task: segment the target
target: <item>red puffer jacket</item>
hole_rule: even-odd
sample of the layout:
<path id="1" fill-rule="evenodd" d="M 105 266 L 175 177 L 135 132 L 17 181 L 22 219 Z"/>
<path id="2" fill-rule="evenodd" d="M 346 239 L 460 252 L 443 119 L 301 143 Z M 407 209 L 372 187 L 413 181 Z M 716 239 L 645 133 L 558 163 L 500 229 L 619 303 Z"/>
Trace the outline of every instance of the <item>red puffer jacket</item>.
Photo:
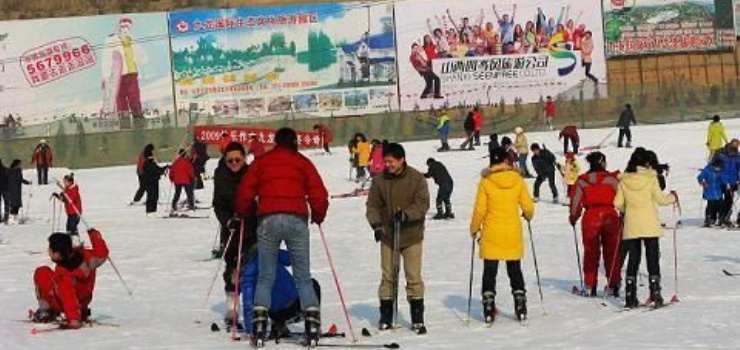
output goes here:
<path id="1" fill-rule="evenodd" d="M 564 127 L 559 134 L 559 139 L 561 139 L 565 137 L 569 137 L 577 143 L 579 143 L 579 135 L 577 129 L 577 127 L 573 125 L 569 125 L 565 127 Z"/>
<path id="2" fill-rule="evenodd" d="M 327 126 L 323 125 L 320 125 L 318 131 L 321 138 L 324 144 L 328 144 L 332 143 L 333 139 L 333 137 L 332 133 Z"/>
<path id="3" fill-rule="evenodd" d="M 588 210 L 590 208 L 614 208 L 613 202 L 616 195 L 619 182 L 619 172 L 598 171 L 582 174 L 578 179 L 576 185 L 575 194 L 571 202 L 570 216 L 574 221 L 579 218 L 584 207 Z"/>
<path id="4" fill-rule="evenodd" d="M 81 198 L 77 184 L 73 184 L 63 190 L 64 194 L 59 198 L 64 202 L 65 206 L 65 211 L 68 216 L 77 215 L 82 213 L 82 205 Z"/>
<path id="5" fill-rule="evenodd" d="M 298 152 L 282 146 L 277 145 L 273 150 L 258 158 L 250 165 L 249 169 L 239 185 L 234 205 L 236 212 L 239 216 L 244 217 L 253 212 L 254 198 L 258 199 L 258 216 L 263 216 L 280 213 L 294 214 L 305 218 L 309 217 L 308 207 L 310 206 L 310 216 L 312 221 L 318 224 L 322 224 L 328 209 L 328 193 L 319 174 L 310 160 Z"/>
<path id="6" fill-rule="evenodd" d="M 176 185 L 190 185 L 195 177 L 194 169 L 192 165 L 188 159 L 180 155 L 173 163 L 170 170 L 169 175 L 170 180 Z"/>

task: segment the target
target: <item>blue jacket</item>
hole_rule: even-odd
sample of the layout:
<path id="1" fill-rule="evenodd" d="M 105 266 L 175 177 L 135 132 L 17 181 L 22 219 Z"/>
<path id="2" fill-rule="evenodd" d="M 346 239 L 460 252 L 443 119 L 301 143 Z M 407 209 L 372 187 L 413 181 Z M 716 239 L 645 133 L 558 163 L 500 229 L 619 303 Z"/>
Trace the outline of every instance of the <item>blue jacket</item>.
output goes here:
<path id="1" fill-rule="evenodd" d="M 740 154 L 736 153 L 730 154 L 727 152 L 727 148 L 715 156 L 715 159 L 720 159 L 723 163 L 723 172 L 729 184 L 733 184 L 737 183 L 740 178 L 739 176 L 740 162 Z"/>
<path id="2" fill-rule="evenodd" d="M 285 250 L 280 250 L 278 256 L 278 265 L 276 271 L 276 277 L 271 296 L 271 307 L 269 311 L 271 314 L 287 308 L 293 303 L 298 300 L 298 294 L 294 278 L 287 268 L 291 263 L 291 256 L 289 252 Z M 252 314 L 254 306 L 254 301 L 256 293 L 256 286 L 259 273 L 259 268 L 258 257 L 256 254 L 247 264 L 244 269 L 242 275 L 241 288 L 244 324 L 246 333 L 251 333 L 252 321 Z"/>
<path id="3" fill-rule="evenodd" d="M 715 170 L 711 165 L 707 165 L 701 172 L 697 178 L 697 180 L 701 185 L 704 181 L 706 185 L 703 190 L 703 198 L 709 201 L 722 200 L 724 191 L 728 187 L 728 182 L 725 174 L 723 170 Z"/>

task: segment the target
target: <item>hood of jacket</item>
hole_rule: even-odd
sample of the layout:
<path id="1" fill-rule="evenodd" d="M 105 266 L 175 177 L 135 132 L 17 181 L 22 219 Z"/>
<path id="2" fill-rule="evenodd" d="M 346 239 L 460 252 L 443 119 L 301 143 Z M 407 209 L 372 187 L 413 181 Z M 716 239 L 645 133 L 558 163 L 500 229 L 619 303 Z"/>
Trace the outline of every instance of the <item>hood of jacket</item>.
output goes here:
<path id="1" fill-rule="evenodd" d="M 491 167 L 486 168 L 482 170 L 481 175 L 485 181 L 490 181 L 497 187 L 503 189 L 508 189 L 512 188 L 518 184 L 518 180 L 521 176 L 513 167 L 507 164 L 498 164 Z"/>
<path id="2" fill-rule="evenodd" d="M 653 180 L 654 182 L 658 174 L 655 170 L 637 166 L 637 173 L 626 173 L 622 176 L 621 181 L 627 188 L 631 190 L 636 191 L 642 190 L 648 188 L 651 184 Z"/>

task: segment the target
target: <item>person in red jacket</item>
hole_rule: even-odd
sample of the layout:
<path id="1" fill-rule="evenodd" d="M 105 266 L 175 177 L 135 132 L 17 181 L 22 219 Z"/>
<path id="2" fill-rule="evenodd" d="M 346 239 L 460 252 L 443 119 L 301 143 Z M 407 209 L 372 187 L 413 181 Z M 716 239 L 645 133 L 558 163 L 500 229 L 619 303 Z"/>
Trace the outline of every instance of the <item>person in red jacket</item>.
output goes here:
<path id="1" fill-rule="evenodd" d="M 590 167 L 589 171 L 580 176 L 576 184 L 575 194 L 571 202 L 569 222 L 574 228 L 584 207 L 585 209 L 582 222 L 582 237 L 584 248 L 583 256 L 584 260 L 583 268 L 585 288 L 585 293 L 590 296 L 596 296 L 600 255 L 602 250 L 607 280 L 607 291 L 618 298 L 621 280 L 621 259 L 617 258 L 621 233 L 621 223 L 619 215 L 613 204 L 619 182 L 619 172 L 607 172 L 606 167 L 606 157 L 601 152 L 593 152 L 586 157 Z"/>
<path id="2" fill-rule="evenodd" d="M 55 322 L 63 313 L 65 322 L 61 324 L 62 328 L 77 329 L 81 327 L 83 322 L 87 321 L 91 313 L 89 307 L 93 298 L 96 276 L 96 269 L 102 265 L 108 258 L 109 250 L 100 232 L 91 227 L 88 232 L 92 248 L 87 250 L 83 247 L 73 248 L 71 236 L 64 233 L 54 233 L 48 238 L 49 244 L 49 257 L 56 265 L 53 270 L 47 266 L 38 267 L 34 274 L 34 283 L 39 307 L 31 316 L 33 322 Z"/>
<path id="3" fill-rule="evenodd" d="M 275 149 L 255 160 L 239 185 L 235 202 L 235 209 L 238 217 L 246 217 L 253 213 L 254 206 L 257 205 L 257 215 L 260 219 L 257 231 L 258 240 L 259 274 L 253 312 L 253 336 L 252 340 L 254 345 L 265 344 L 268 311 L 271 306 L 271 292 L 275 279 L 279 247 L 284 240 L 293 258 L 292 267 L 306 324 L 306 332 L 309 342 L 318 342 L 320 326 L 320 306 L 312 285 L 310 266 L 310 251 L 308 221 L 321 225 L 325 218 L 328 208 L 328 193 L 317 170 L 310 160 L 298 152 L 297 134 L 292 128 L 282 128 L 275 133 Z M 253 201 L 258 198 L 258 205 Z"/>
<path id="4" fill-rule="evenodd" d="M 576 125 L 568 125 L 561 130 L 559 134 L 559 139 L 563 139 L 564 150 L 564 154 L 568 154 L 569 144 L 572 144 L 574 154 L 578 154 L 579 148 L 579 140 L 580 142 L 579 136 Z"/>
<path id="5" fill-rule="evenodd" d="M 482 112 L 478 107 L 474 107 L 473 112 L 474 124 L 474 128 L 475 146 L 479 146 L 481 145 L 480 140 L 480 133 L 482 129 L 483 120 L 483 116 Z"/>
<path id="6" fill-rule="evenodd" d="M 553 119 L 555 118 L 556 110 L 556 106 L 554 101 L 551 96 L 547 96 L 545 105 L 543 109 L 544 114 L 545 118 L 545 121 L 550 130 L 553 130 Z"/>
<path id="7" fill-rule="evenodd" d="M 48 185 L 48 173 L 49 169 L 52 165 L 53 160 L 53 156 L 52 151 L 45 139 L 42 139 L 35 149 L 32 158 L 32 163 L 36 164 L 37 168 L 38 182 L 39 185 Z"/>
<path id="8" fill-rule="evenodd" d="M 175 187 L 175 191 L 172 202 L 172 212 L 177 212 L 179 199 L 183 189 L 185 190 L 189 210 L 195 210 L 193 185 L 195 177 L 194 167 L 188 158 L 185 150 L 180 148 L 178 158 L 172 163 L 169 174 L 169 177 Z"/>
<path id="9" fill-rule="evenodd" d="M 73 235 L 78 235 L 78 227 L 80 220 L 80 216 L 82 213 L 82 203 L 78 185 L 75 182 L 73 174 L 64 175 L 63 184 L 58 185 L 64 189 L 61 193 L 54 193 L 52 196 L 64 203 L 65 211 L 67 215 L 66 230 L 67 233 Z"/>
<path id="10" fill-rule="evenodd" d="M 331 154 L 330 145 L 333 140 L 333 136 L 330 130 L 326 125 L 322 124 L 317 124 L 313 126 L 313 130 L 317 131 L 321 140 L 321 144 L 324 150 L 327 154 Z"/>
<path id="11" fill-rule="evenodd" d="M 264 144 L 256 135 L 252 134 L 250 136 L 250 141 L 248 147 L 248 154 L 249 154 L 253 155 L 254 159 L 255 159 L 262 156 L 266 153 L 266 150 Z"/>

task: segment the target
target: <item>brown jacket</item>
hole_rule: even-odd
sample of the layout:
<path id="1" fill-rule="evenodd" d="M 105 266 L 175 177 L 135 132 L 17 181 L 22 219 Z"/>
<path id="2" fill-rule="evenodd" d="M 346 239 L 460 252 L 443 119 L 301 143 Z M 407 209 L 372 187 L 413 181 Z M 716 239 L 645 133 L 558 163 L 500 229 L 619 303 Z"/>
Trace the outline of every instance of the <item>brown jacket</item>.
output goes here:
<path id="1" fill-rule="evenodd" d="M 382 226 L 384 232 L 382 240 L 384 244 L 393 246 L 393 215 L 399 208 L 407 215 L 407 221 L 401 225 L 400 248 L 404 248 L 422 242 L 424 234 L 424 225 L 426 214 L 430 206 L 430 199 L 427 182 L 423 175 L 415 169 L 407 165 L 405 169 L 398 176 L 385 173 L 376 175 L 373 179 L 368 198 L 366 216 L 371 228 Z"/>

